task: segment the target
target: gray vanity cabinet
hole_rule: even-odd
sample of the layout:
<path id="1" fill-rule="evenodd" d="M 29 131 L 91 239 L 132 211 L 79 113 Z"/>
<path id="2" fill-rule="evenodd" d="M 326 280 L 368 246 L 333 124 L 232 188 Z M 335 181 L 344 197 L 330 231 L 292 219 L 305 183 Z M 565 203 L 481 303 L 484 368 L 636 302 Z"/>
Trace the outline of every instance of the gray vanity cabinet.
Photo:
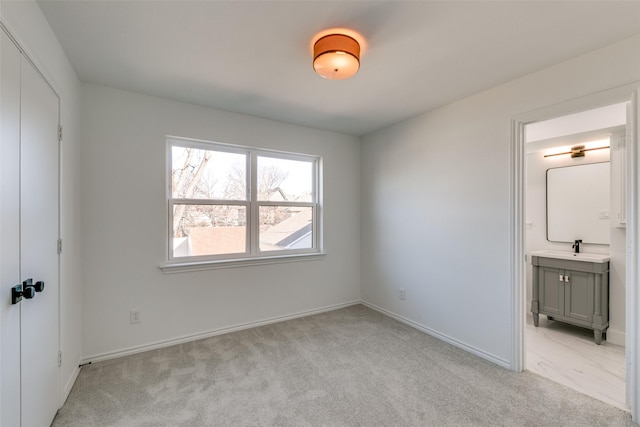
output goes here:
<path id="1" fill-rule="evenodd" d="M 609 283 L 608 285 L 609 262 L 593 262 L 561 259 L 532 256 L 533 276 L 533 283 L 531 309 L 535 326 L 539 325 L 539 314 L 547 315 L 551 319 L 568 323 L 594 330 L 594 339 L 597 345 L 602 342 L 602 334 L 608 327 Z"/>

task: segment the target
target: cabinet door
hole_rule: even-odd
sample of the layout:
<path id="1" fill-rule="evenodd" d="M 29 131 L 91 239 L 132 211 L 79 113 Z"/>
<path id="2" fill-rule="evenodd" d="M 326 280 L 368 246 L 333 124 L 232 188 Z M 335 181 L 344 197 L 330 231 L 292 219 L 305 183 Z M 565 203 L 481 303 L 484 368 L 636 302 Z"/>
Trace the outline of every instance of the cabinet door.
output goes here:
<path id="1" fill-rule="evenodd" d="M 595 275 L 591 273 L 572 271 L 566 270 L 565 275 L 569 276 L 569 281 L 566 285 L 565 290 L 565 316 L 575 319 L 591 323 L 593 319 L 594 305 L 594 297 Z"/>
<path id="2" fill-rule="evenodd" d="M 563 315 L 565 301 L 564 282 L 560 281 L 560 277 L 564 275 L 564 270 L 555 268 L 545 267 L 540 267 L 539 280 L 539 291 L 540 311 L 545 314 L 554 315 Z"/>

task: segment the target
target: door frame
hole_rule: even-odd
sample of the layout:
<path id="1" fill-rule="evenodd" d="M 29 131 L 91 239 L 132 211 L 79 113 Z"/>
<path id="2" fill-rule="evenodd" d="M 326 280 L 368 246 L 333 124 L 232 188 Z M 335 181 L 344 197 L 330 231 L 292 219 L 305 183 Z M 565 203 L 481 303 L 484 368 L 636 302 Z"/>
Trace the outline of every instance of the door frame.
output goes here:
<path id="1" fill-rule="evenodd" d="M 639 389 L 640 385 L 640 329 L 639 324 L 640 292 L 637 288 L 638 270 L 640 259 L 638 251 L 639 231 L 638 190 L 640 186 L 638 179 L 638 170 L 640 150 L 638 150 L 640 120 L 639 115 L 638 98 L 640 91 L 640 82 L 633 83 L 542 108 L 515 116 L 511 119 L 510 192 L 510 232 L 511 332 L 511 369 L 517 372 L 523 371 L 525 367 L 525 348 L 524 344 L 526 301 L 525 219 L 526 213 L 526 171 L 525 126 L 530 123 L 537 122 L 622 102 L 631 102 L 631 123 L 627 123 L 627 179 L 626 272 L 625 298 L 626 318 L 625 332 L 626 336 L 626 400 L 634 421 L 638 422 L 640 415 Z"/>

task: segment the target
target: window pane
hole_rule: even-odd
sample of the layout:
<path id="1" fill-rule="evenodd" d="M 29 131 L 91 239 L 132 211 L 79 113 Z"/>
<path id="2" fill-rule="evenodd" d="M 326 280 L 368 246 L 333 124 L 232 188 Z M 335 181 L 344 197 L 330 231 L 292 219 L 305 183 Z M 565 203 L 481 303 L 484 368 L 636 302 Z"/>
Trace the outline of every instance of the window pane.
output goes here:
<path id="1" fill-rule="evenodd" d="M 200 199 L 237 200 L 246 200 L 247 196 L 246 185 L 246 155 L 241 153 L 232 153 L 177 146 L 173 145 L 172 150 L 172 198 Z"/>
<path id="2" fill-rule="evenodd" d="M 257 164 L 258 200 L 263 201 L 286 201 L 309 202 L 313 202 L 313 162 L 273 158 L 269 157 L 258 157 Z"/>
<path id="3" fill-rule="evenodd" d="M 175 204 L 174 209 L 174 221 L 172 243 L 174 257 L 180 257 L 242 253 L 246 253 L 246 232 L 247 215 L 245 206 L 225 205 L 195 205 Z"/>
<path id="4" fill-rule="evenodd" d="M 313 232 L 313 211 L 311 207 L 260 206 L 259 211 L 260 229 L 259 236 L 259 246 L 261 251 L 283 250 L 294 249 L 309 249 L 313 247 L 312 230 Z"/>

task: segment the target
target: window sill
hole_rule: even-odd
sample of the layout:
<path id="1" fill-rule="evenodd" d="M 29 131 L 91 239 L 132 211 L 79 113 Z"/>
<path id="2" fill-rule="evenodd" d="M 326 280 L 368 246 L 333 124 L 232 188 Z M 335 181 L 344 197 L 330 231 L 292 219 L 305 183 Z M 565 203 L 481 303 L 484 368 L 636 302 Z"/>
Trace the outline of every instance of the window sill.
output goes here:
<path id="1" fill-rule="evenodd" d="M 308 254 L 284 255 L 254 258 L 231 259 L 227 260 L 195 262 L 181 262 L 167 263 L 159 267 L 165 274 L 169 274 L 189 272 L 229 268 L 243 267 L 283 263 L 318 260 L 326 258 L 326 253 L 313 253 Z"/>

